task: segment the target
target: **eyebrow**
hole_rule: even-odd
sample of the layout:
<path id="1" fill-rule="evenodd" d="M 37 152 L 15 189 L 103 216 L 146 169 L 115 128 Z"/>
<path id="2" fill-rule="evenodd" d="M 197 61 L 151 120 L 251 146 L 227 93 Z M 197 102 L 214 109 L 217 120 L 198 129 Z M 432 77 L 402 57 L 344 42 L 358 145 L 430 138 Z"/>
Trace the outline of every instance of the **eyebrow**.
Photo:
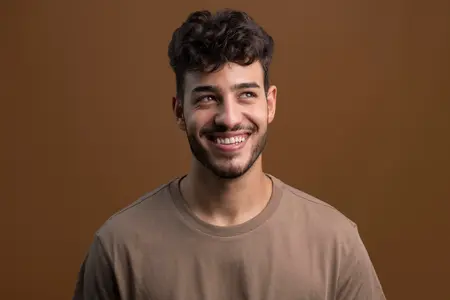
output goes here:
<path id="1" fill-rule="evenodd" d="M 220 89 L 216 86 L 210 85 L 202 85 L 194 88 L 191 93 L 210 92 L 219 92 Z M 233 85 L 231 88 L 233 91 L 242 89 L 251 88 L 260 88 L 260 86 L 255 82 L 248 82 L 244 83 L 241 83 Z"/>
<path id="2" fill-rule="evenodd" d="M 255 82 L 246 82 L 248 83 L 243 83 L 237 84 L 232 86 L 232 90 L 236 90 L 250 88 L 260 88 L 260 86 Z"/>

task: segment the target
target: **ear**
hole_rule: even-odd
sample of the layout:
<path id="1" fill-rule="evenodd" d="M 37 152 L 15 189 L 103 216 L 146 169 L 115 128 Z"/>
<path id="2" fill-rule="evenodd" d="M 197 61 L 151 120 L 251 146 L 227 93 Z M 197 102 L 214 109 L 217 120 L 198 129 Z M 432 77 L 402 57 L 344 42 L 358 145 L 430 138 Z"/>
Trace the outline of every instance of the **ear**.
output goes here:
<path id="1" fill-rule="evenodd" d="M 268 123 L 270 124 L 273 120 L 275 116 L 276 107 L 277 95 L 277 87 L 273 85 L 268 89 L 267 96 L 267 103 Z"/>
<path id="2" fill-rule="evenodd" d="M 184 131 L 186 130 L 186 126 L 184 118 L 182 99 L 176 98 L 178 97 L 173 97 L 172 100 L 172 109 L 176 119 L 177 124 L 180 129 Z"/>

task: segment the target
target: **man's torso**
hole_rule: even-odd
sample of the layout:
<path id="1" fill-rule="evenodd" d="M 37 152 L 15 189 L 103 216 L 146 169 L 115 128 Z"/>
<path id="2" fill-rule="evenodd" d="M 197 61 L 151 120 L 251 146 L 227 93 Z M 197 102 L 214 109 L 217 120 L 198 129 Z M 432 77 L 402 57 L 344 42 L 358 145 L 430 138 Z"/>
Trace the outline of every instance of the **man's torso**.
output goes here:
<path id="1" fill-rule="evenodd" d="M 113 268 L 121 299 L 225 299 L 283 300 L 298 299 L 336 299 L 340 247 L 347 242 L 345 234 L 354 229 L 354 224 L 329 205 L 291 188 L 272 176 L 274 191 L 267 207 L 258 217 L 244 224 L 229 228 L 217 227 L 204 223 L 191 214 L 182 199 L 178 186 L 178 179 L 152 193 L 115 215 L 97 232 Z"/>

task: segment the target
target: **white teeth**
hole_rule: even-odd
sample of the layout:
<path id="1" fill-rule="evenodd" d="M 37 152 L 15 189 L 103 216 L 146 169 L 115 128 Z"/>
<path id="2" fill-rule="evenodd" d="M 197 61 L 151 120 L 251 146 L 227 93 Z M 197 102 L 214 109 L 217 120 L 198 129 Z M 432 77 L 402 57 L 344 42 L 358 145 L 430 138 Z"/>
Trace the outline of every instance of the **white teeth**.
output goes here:
<path id="1" fill-rule="evenodd" d="M 238 137 L 224 138 L 218 138 L 216 139 L 216 143 L 220 144 L 224 144 L 228 145 L 241 143 L 245 141 L 245 137 L 243 136 L 236 136 Z"/>

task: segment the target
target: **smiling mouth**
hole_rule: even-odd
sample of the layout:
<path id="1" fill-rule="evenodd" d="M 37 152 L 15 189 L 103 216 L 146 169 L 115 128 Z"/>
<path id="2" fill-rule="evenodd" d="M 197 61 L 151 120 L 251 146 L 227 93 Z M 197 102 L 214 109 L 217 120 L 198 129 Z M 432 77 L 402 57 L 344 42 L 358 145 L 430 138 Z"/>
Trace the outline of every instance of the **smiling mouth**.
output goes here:
<path id="1" fill-rule="evenodd" d="M 212 137 L 211 140 L 217 144 L 226 145 L 233 145 L 242 143 L 246 141 L 247 137 L 247 135 L 237 135 L 239 136 L 227 137 Z"/>
<path id="2" fill-rule="evenodd" d="M 224 147 L 235 146 L 243 145 L 247 140 L 250 134 L 240 134 L 236 135 L 227 135 L 229 136 L 223 135 L 219 136 L 215 135 L 208 135 L 207 138 L 210 141 L 214 144 L 220 147 Z"/>

